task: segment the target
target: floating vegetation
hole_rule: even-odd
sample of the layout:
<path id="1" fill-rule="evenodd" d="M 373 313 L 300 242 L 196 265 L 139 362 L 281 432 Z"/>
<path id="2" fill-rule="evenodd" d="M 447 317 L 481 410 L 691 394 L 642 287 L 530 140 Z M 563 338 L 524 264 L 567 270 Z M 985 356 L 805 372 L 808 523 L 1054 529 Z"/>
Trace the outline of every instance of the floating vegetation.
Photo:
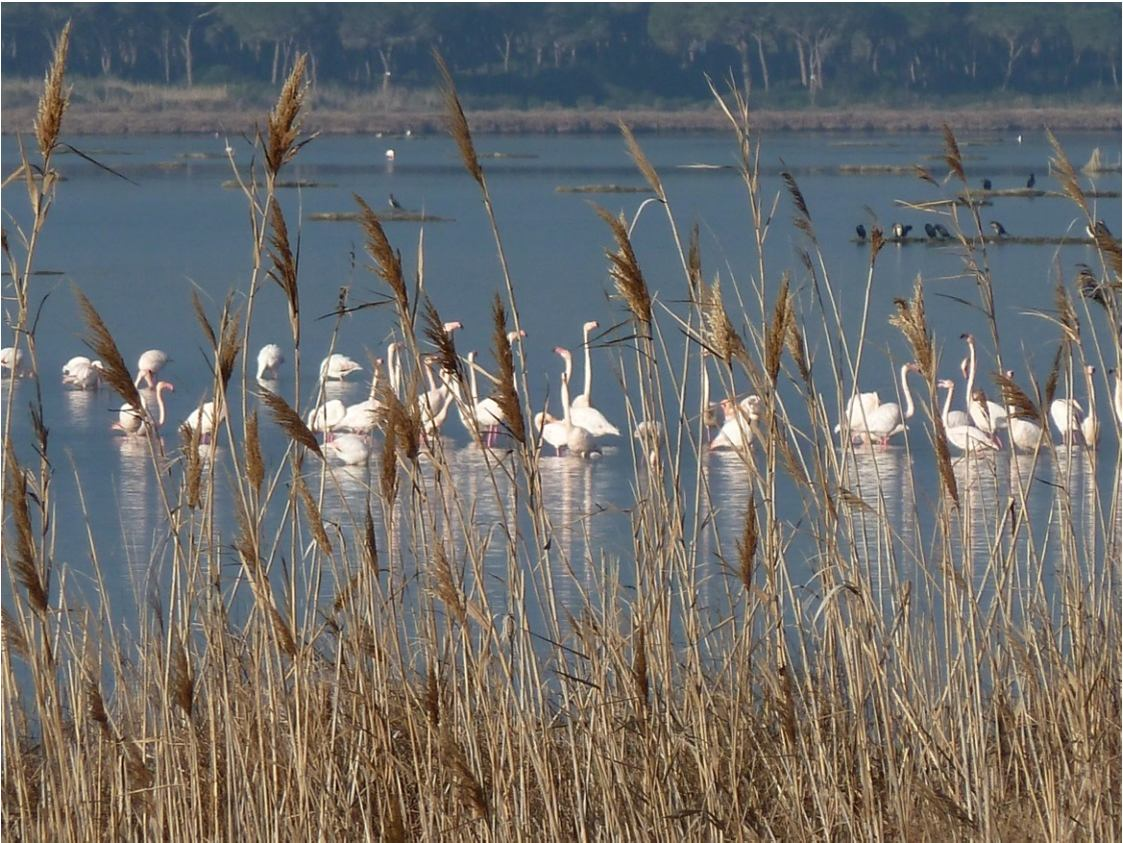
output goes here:
<path id="1" fill-rule="evenodd" d="M 994 236 L 988 235 L 981 238 L 968 238 L 968 242 L 977 245 L 985 244 L 990 245 L 1095 245 L 1095 241 L 1084 235 L 1069 235 L 1053 236 L 1047 235 L 1025 236 L 1008 235 Z M 920 244 L 936 246 L 960 245 L 959 239 L 939 239 L 922 236 L 909 236 L 899 239 L 886 239 L 886 245 L 911 245 Z M 867 245 L 869 240 L 853 237 L 850 242 L 861 245 Z"/>
<path id="2" fill-rule="evenodd" d="M 183 160 L 225 160 L 226 156 L 223 152 L 214 151 L 216 152 L 184 152 L 177 154 L 176 158 Z"/>
<path id="3" fill-rule="evenodd" d="M 686 164 L 675 165 L 679 169 L 710 170 L 725 170 L 734 169 L 733 165 L 727 165 L 704 163 L 690 163 Z"/>
<path id="4" fill-rule="evenodd" d="M 379 222 L 452 222 L 454 219 L 418 212 L 398 211 L 377 214 Z M 361 215 L 357 212 L 316 212 L 309 214 L 308 219 L 315 221 L 343 221 L 348 222 L 361 220 Z"/>
<path id="5" fill-rule="evenodd" d="M 651 188 L 644 186 L 631 186 L 612 184 L 604 185 L 575 185 L 571 186 L 561 185 L 556 187 L 555 191 L 561 193 L 615 193 L 619 194 L 636 193 L 652 193 Z"/>
<path id="6" fill-rule="evenodd" d="M 312 180 L 278 180 L 275 185 L 278 188 L 334 188 L 338 186 L 335 182 L 323 182 Z M 238 189 L 242 187 L 237 180 L 231 179 L 222 181 L 222 187 L 226 189 Z"/>

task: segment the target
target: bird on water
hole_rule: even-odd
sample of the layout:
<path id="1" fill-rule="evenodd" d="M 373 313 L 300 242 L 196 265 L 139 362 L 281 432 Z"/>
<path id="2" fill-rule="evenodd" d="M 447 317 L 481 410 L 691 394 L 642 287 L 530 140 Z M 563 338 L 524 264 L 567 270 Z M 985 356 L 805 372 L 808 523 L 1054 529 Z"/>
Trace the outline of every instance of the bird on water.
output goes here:
<path id="1" fill-rule="evenodd" d="M 1001 223 L 995 220 L 990 222 L 990 225 L 996 237 L 1003 237 L 1007 235 L 1007 231 Z"/>

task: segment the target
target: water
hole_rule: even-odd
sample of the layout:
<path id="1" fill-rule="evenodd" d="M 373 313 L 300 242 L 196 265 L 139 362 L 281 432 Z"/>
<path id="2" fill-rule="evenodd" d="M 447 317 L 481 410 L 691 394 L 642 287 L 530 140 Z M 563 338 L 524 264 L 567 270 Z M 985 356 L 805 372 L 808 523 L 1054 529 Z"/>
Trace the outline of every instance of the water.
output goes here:
<path id="1" fill-rule="evenodd" d="M 36 296 L 47 296 L 38 332 L 46 423 L 56 472 L 55 559 L 70 567 L 78 590 L 91 584 L 90 554 L 77 486 L 116 604 L 142 596 L 167 552 L 166 524 L 146 446 L 108 432 L 119 400 L 108 392 L 67 392 L 56 377 L 67 358 L 86 351 L 70 284 L 80 287 L 98 307 L 129 364 L 146 348 L 161 347 L 174 358 L 163 374 L 177 386 L 169 401 L 170 420 L 178 425 L 210 387 L 208 354 L 191 311 L 191 292 L 199 293 L 213 321 L 230 289 L 242 300 L 251 272 L 251 240 L 244 196 L 221 185 L 232 176 L 221 137 L 74 137 L 70 142 L 117 173 L 113 174 L 72 156 L 58 159 L 64 177 L 38 252 L 37 267 L 62 274 L 36 276 Z M 476 348 L 490 367 L 490 300 L 505 289 L 495 245 L 475 184 L 461 169 L 453 143 L 442 137 L 386 140 L 324 137 L 306 146 L 283 177 L 321 182 L 324 186 L 281 192 L 292 242 L 299 244 L 306 407 L 320 360 L 331 341 L 338 291 L 349 286 L 351 303 L 378 301 L 386 290 L 370 271 L 357 224 L 309 220 L 311 213 L 355 210 L 353 193 L 382 210 L 391 191 L 405 207 L 446 218 L 448 222 L 385 224 L 412 281 L 423 247 L 425 288 L 443 317 L 466 324 L 456 338 L 461 353 Z M 558 192 L 560 185 L 643 184 L 618 137 L 477 137 L 518 299 L 534 408 L 549 400 L 558 411 L 559 344 L 580 352 L 582 322 L 596 318 L 604 329 L 626 321 L 626 311 L 612 296 L 604 252 L 612 240 L 593 203 L 633 220 L 646 194 Z M 956 185 L 935 188 L 911 175 L 840 175 L 839 164 L 924 164 L 942 178 L 939 135 L 775 134 L 763 139 L 764 205 L 779 197 L 765 248 L 769 294 L 789 270 L 812 354 L 816 385 L 830 396 L 829 345 L 841 338 L 822 322 L 810 277 L 798 254 L 813 244 L 791 224 L 794 209 L 778 173 L 793 173 L 807 203 L 852 349 L 857 342 L 869 249 L 853 242 L 855 224 L 911 222 L 916 236 L 930 217 L 894 204 L 950 196 Z M 1027 510 L 1036 544 L 1052 553 L 1065 495 L 1096 559 L 1118 524 L 1096 524 L 1095 494 L 1110 502 L 1119 448 L 1104 371 L 1117 363 L 1115 348 L 1092 349 L 1088 337 L 1110 338 L 1100 311 L 1078 303 L 1088 355 L 1096 363 L 1102 438 L 1096 459 L 1078 452 L 1062 467 L 1045 454 L 1036 466 L 1005 452 L 984 465 L 958 463 L 956 469 L 969 522 L 995 524 L 994 510 L 1018 477 L 1026 478 Z M 735 313 L 740 296 L 754 325 L 756 264 L 745 189 L 735 169 L 736 147 L 725 135 L 641 136 L 640 144 L 663 179 L 681 239 L 698 225 L 706 280 L 720 276 L 727 303 Z M 980 339 L 980 379 L 993 368 L 990 333 L 957 246 L 888 245 L 879 258 L 871 301 L 861 387 L 894 394 L 893 374 L 910 351 L 888 318 L 920 274 L 945 376 L 956 376 L 966 330 Z M 627 439 L 611 444 L 598 462 L 548 458 L 542 467 L 545 499 L 564 558 L 554 573 L 557 600 L 572 607 L 597 590 L 604 565 L 632 555 L 633 462 Z M 855 562 L 874 585 L 889 575 L 886 559 L 908 560 L 932 552 L 932 514 L 941 491 L 922 413 L 911 423 L 910 449 L 898 446 L 854 459 L 851 491 L 892 526 L 892 539 L 875 526 L 855 544 Z M 1055 265 L 1070 279 L 1078 263 L 1099 264 L 1092 246 L 1005 245 L 989 249 L 1005 362 L 1026 386 L 1029 373 L 1044 380 L 1057 342 L 1056 325 L 1031 313 L 1052 310 Z M 511 517 L 454 413 L 445 427 L 456 486 L 475 505 L 469 519 L 479 536 L 490 536 L 488 593 L 502 603 L 508 587 L 496 525 Z M 681 342 L 665 310 L 685 314 L 683 273 L 663 208 L 650 202 L 638 214 L 633 241 L 669 344 Z M 990 176 L 996 189 L 1022 186 L 1031 171 L 1044 189 L 1055 189 L 1043 135 L 960 137 L 972 185 Z M 744 464 L 733 454 L 713 454 L 701 460 L 710 490 L 701 559 L 713 559 L 717 543 L 730 554 L 749 495 Z M 998 199 L 981 212 L 1015 235 L 1081 234 L 1084 223 L 1066 198 Z M 390 307 L 360 310 L 341 324 L 335 348 L 363 362 L 396 335 Z M 594 352 L 594 401 L 623 430 L 627 417 L 613 338 L 627 333 L 627 324 L 601 337 Z M 794 548 L 792 577 L 815 593 L 816 565 L 801 520 L 803 490 L 784 479 L 777 507 Z M 267 341 L 287 345 L 287 312 L 280 290 L 268 283 L 256 301 L 250 354 Z M 378 485 L 376 467 L 336 471 L 342 496 L 329 484 L 324 518 L 344 525 L 346 507 Z M 17 453 L 31 460 L 30 381 L 18 382 L 11 408 Z M 1118 150 L 1118 135 L 1089 133 L 1059 137 L 1078 167 L 1096 146 Z M 3 190 L 9 240 L 28 217 L 23 188 L 17 180 Z M 698 576 L 706 601 L 720 607 L 729 573 L 716 564 Z M 966 527 L 955 539 L 972 543 L 983 583 L 993 535 Z M 282 462 L 285 444 L 272 423 L 262 422 L 268 470 Z M 1096 215 L 1119 232 L 1120 199 L 1092 199 Z M 366 381 L 337 388 L 347 402 L 365 398 Z M 3 138 L 4 172 L 16 166 L 16 140 Z M 231 139 L 237 162 L 245 168 L 252 152 L 242 139 Z M 1120 175 L 1097 176 L 1097 189 L 1119 191 Z M 780 393 L 789 407 L 801 405 L 784 374 Z M 278 389 L 292 398 L 291 353 Z M 227 505 L 219 529 L 228 538 L 234 529 Z M 792 423 L 805 430 L 809 422 L 795 409 Z"/>

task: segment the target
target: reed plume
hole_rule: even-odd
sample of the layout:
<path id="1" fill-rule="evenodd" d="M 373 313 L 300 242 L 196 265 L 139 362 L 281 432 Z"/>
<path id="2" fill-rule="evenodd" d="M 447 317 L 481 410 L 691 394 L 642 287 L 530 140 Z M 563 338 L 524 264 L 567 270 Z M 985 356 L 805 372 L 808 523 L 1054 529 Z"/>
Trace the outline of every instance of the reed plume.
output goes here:
<path id="1" fill-rule="evenodd" d="M 42 614 L 47 611 L 49 585 L 45 572 L 40 570 L 28 502 L 29 493 L 27 475 L 15 456 L 12 440 L 8 439 L 5 445 L 6 479 L 3 495 L 15 526 L 15 556 L 8 556 L 18 582 L 26 589 L 29 603 L 36 612 Z"/>
<path id="2" fill-rule="evenodd" d="M 380 490 L 383 501 L 388 505 L 392 505 L 397 496 L 398 482 L 397 459 L 397 427 L 391 422 L 383 423 L 384 437 L 380 467 Z"/>
<path id="3" fill-rule="evenodd" d="M 794 177 L 790 172 L 785 170 L 780 174 L 796 208 L 796 213 L 793 220 L 794 225 L 808 236 L 812 242 L 816 241 L 814 229 L 812 224 L 811 217 L 805 198 Z"/>
<path id="4" fill-rule="evenodd" d="M 772 321 L 766 326 L 764 343 L 765 361 L 765 372 L 771 388 L 775 390 L 783 352 L 789 331 L 789 325 L 795 319 L 789 291 L 789 275 L 785 272 L 782 278 L 780 288 L 775 302 Z"/>
<path id="5" fill-rule="evenodd" d="M 617 218 L 603 208 L 596 207 L 597 214 L 610 226 L 617 247 L 615 251 L 606 250 L 605 254 L 609 260 L 609 273 L 613 281 L 618 296 L 625 301 L 635 319 L 646 329 L 652 321 L 652 303 L 648 288 L 632 247 L 623 216 Z"/>
<path id="6" fill-rule="evenodd" d="M 323 455 L 321 448 L 315 436 L 298 414 L 281 396 L 269 391 L 263 391 L 258 395 L 270 410 L 276 423 L 291 439 L 314 453 L 322 459 Z"/>
<path id="7" fill-rule="evenodd" d="M 737 543 L 740 580 L 747 594 L 752 592 L 759 536 L 759 524 L 756 510 L 755 493 L 750 490 L 748 502 L 744 516 L 744 523 L 741 536 Z"/>
<path id="8" fill-rule="evenodd" d="M 445 729 L 441 737 L 441 758 L 452 776 L 456 793 L 462 804 L 472 812 L 478 819 L 486 821 L 491 817 L 488 794 L 480 780 L 473 771 L 462 748 L 450 730 Z"/>
<path id="9" fill-rule="evenodd" d="M 950 172 L 962 183 L 966 184 L 966 177 L 958 144 L 954 132 L 948 124 L 944 124 L 942 129 L 944 144 L 945 161 Z"/>
<path id="10" fill-rule="evenodd" d="M 623 136 L 627 150 L 634 163 L 660 202 L 667 203 L 666 195 L 660 178 L 636 140 L 631 130 L 623 121 L 619 121 L 618 125 Z"/>
<path id="11" fill-rule="evenodd" d="M 265 473 L 263 459 L 260 444 L 258 412 L 254 409 L 246 419 L 245 432 L 245 457 L 246 475 L 251 485 L 256 491 L 260 492 Z"/>
<path id="12" fill-rule="evenodd" d="M 698 289 L 698 304 L 701 317 L 701 344 L 716 357 L 724 361 L 728 367 L 736 359 L 748 364 L 748 353 L 741 337 L 732 324 L 722 299 L 719 276 L 715 275 L 713 282 L 709 286 L 699 280 Z"/>
<path id="13" fill-rule="evenodd" d="M 297 495 L 303 504 L 308 522 L 313 538 L 323 553 L 329 556 L 332 552 L 332 545 L 324 528 L 322 515 L 318 505 L 302 475 L 297 472 L 294 477 L 294 488 Z"/>
<path id="14" fill-rule="evenodd" d="M 83 343 L 91 350 L 95 358 L 100 358 L 103 363 L 102 378 L 125 402 L 143 413 L 144 406 L 129 370 L 111 334 L 94 306 L 80 289 L 74 286 L 74 291 L 88 329 L 88 334 Z"/>
<path id="15" fill-rule="evenodd" d="M 513 355 L 508 333 L 505 309 L 500 294 L 496 293 L 493 302 L 493 343 L 498 370 L 497 375 L 498 381 L 495 392 L 495 397 L 504 417 L 504 424 L 515 439 L 522 445 L 526 445 L 526 433 L 524 416 L 515 384 L 515 372 Z"/>
<path id="16" fill-rule="evenodd" d="M 1091 212 L 1087 204 L 1087 200 L 1079 183 L 1079 178 L 1073 166 L 1052 131 L 1046 128 L 1046 137 L 1053 151 L 1053 155 L 1050 161 L 1050 170 L 1057 178 L 1065 195 L 1083 211 L 1085 218 L 1091 219 Z"/>
<path id="17" fill-rule="evenodd" d="M 463 384 L 463 374 L 453 335 L 444 328 L 444 323 L 430 299 L 426 295 L 422 311 L 424 323 L 424 335 L 436 349 L 437 362 L 441 370 L 454 375 Z"/>
<path id="18" fill-rule="evenodd" d="M 188 658 L 186 648 L 178 635 L 173 634 L 171 641 L 169 676 L 169 695 L 173 703 L 181 709 L 189 721 L 192 717 L 195 688 L 195 674 Z"/>
<path id="19" fill-rule="evenodd" d="M 456 144 L 466 169 L 481 188 L 485 188 L 483 171 L 475 150 L 468 122 L 465 115 L 451 74 L 440 52 L 434 49 L 433 56 L 441 77 L 441 91 L 445 106 L 445 116 L 446 128 Z"/>
<path id="20" fill-rule="evenodd" d="M 48 160 L 56 147 L 61 130 L 63 117 L 69 104 L 69 94 L 64 89 L 64 78 L 72 23 L 68 21 L 63 28 L 55 44 L 52 61 L 45 77 L 43 92 L 38 102 L 34 124 L 38 147 L 44 160 Z"/>
<path id="21" fill-rule="evenodd" d="M 1034 402 L 1017 384 L 1012 378 L 1001 372 L 997 372 L 993 376 L 995 382 L 999 388 L 1002 399 L 1002 405 L 1007 408 L 1008 416 L 1030 419 L 1039 422 L 1047 422 L 1040 410 Z"/>
<path id="22" fill-rule="evenodd" d="M 304 79 L 308 54 L 300 53 L 296 57 L 291 71 L 282 88 L 273 111 L 269 115 L 264 150 L 268 172 L 275 177 L 283 166 L 294 158 L 301 147 L 312 138 L 297 143 L 301 127 L 300 115 L 307 89 Z"/>
<path id="23" fill-rule="evenodd" d="M 354 198 L 360 209 L 360 222 L 366 236 L 366 251 L 375 263 L 374 271 L 387 284 L 394 296 L 400 317 L 406 323 L 410 319 L 409 296 L 402 270 L 400 253 L 393 249 L 384 231 L 379 218 L 364 200 L 356 194 Z"/>
<path id="24" fill-rule="evenodd" d="M 643 623 L 638 623 L 635 629 L 633 637 L 633 658 L 631 668 L 631 676 L 637 700 L 642 714 L 648 713 L 650 708 L 650 680 L 647 651 L 646 632 Z"/>
<path id="25" fill-rule="evenodd" d="M 269 256 L 272 267 L 266 275 L 283 291 L 288 307 L 290 326 L 294 342 L 298 345 L 300 340 L 299 325 L 298 257 L 291 247 L 283 211 L 279 202 L 273 202 L 270 207 L 270 215 Z"/>

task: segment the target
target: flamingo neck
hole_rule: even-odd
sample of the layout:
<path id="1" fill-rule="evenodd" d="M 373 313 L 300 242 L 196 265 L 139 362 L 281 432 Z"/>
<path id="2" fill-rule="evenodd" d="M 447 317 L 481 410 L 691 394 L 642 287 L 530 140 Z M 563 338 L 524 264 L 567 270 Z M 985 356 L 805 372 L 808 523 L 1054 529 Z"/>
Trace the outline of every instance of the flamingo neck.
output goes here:
<path id="1" fill-rule="evenodd" d="M 968 411 L 970 409 L 970 404 L 973 399 L 973 388 L 976 372 L 976 356 L 975 347 L 973 342 L 968 342 L 969 358 L 968 373 L 965 397 Z"/>
<path id="2" fill-rule="evenodd" d="M 948 418 L 954 390 L 954 386 L 953 384 L 948 387 L 948 391 L 943 406 L 941 417 L 946 432 L 948 425 Z"/>
<path id="3" fill-rule="evenodd" d="M 561 385 L 561 396 L 563 407 L 563 423 L 566 428 L 572 427 L 569 389 L 569 385 L 570 370 L 569 362 L 568 358 L 566 371 L 562 378 Z"/>
<path id="4" fill-rule="evenodd" d="M 164 389 L 164 385 L 162 382 L 156 391 L 156 397 L 159 414 L 158 416 L 157 427 L 162 427 L 165 421 L 165 405 L 163 397 Z"/>
<path id="5" fill-rule="evenodd" d="M 909 368 L 907 363 L 900 368 L 900 376 L 902 388 L 906 403 L 904 415 L 905 420 L 911 418 L 914 414 L 915 407 L 907 379 Z"/>
<path id="6" fill-rule="evenodd" d="M 478 403 L 478 399 L 477 378 L 475 366 L 475 355 L 469 357 L 468 361 L 469 367 L 469 377 L 470 397 L 473 404 Z"/>
<path id="7" fill-rule="evenodd" d="M 584 396 L 587 401 L 591 399 L 591 382 L 592 378 L 591 371 L 591 355 L 589 341 L 590 329 L 586 328 L 584 332 L 584 355 L 585 365 Z"/>
<path id="8" fill-rule="evenodd" d="M 397 343 L 391 343 L 387 349 L 387 363 L 389 371 L 389 376 L 391 388 L 396 395 L 400 395 L 400 387 L 401 373 L 399 365 Z"/>
<path id="9" fill-rule="evenodd" d="M 1093 376 L 1086 371 L 1085 376 L 1086 381 L 1089 407 L 1086 418 L 1091 419 L 1093 424 L 1095 423 L 1095 394 Z"/>

